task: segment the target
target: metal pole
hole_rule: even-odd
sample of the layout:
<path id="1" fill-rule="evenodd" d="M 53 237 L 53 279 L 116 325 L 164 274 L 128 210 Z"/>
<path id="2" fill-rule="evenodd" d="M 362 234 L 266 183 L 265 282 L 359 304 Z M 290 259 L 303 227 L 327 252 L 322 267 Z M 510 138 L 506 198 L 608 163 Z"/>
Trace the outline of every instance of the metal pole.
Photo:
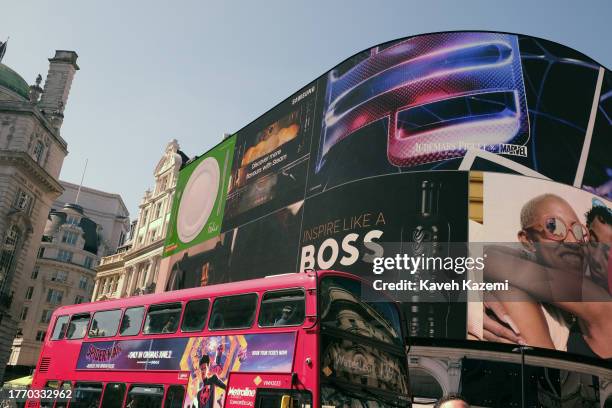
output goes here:
<path id="1" fill-rule="evenodd" d="M 88 159 L 86 159 L 86 160 L 80 184 L 78 188 L 77 193 L 75 200 L 75 204 L 78 204 L 79 197 L 83 183 L 84 178 L 87 167 L 88 161 Z"/>
<path id="2" fill-rule="evenodd" d="M 525 383 L 525 352 L 533 349 L 532 347 L 526 346 L 522 346 L 512 349 L 512 352 L 521 352 L 521 407 L 524 408 L 526 407 Z"/>
<path id="3" fill-rule="evenodd" d="M 525 380 L 524 376 L 525 356 L 525 349 L 524 347 L 520 347 L 521 353 L 521 391 L 522 405 L 521 403 L 522 408 L 525 408 L 526 404 L 525 397 Z"/>

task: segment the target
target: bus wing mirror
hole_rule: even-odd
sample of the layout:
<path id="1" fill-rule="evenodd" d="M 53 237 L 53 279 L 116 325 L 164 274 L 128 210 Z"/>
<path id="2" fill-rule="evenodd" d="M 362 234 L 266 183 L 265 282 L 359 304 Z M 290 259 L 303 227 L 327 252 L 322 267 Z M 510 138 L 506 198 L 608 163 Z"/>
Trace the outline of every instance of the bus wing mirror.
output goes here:
<path id="1" fill-rule="evenodd" d="M 278 408 L 291 408 L 292 403 L 292 399 L 290 395 L 283 395 L 281 398 L 280 407 Z"/>

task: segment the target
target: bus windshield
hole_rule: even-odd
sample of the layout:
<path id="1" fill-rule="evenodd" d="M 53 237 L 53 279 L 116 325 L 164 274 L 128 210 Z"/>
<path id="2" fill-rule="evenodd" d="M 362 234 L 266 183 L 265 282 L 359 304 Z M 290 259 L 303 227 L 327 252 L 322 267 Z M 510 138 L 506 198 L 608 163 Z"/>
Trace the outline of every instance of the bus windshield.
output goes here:
<path id="1" fill-rule="evenodd" d="M 321 394 L 322 406 L 356 406 L 352 403 L 359 400 L 361 405 L 368 407 L 406 407 L 410 405 L 409 399 L 407 362 L 403 346 L 403 340 L 398 309 L 392 302 L 368 302 L 361 300 L 362 290 L 361 281 L 335 276 L 329 276 L 322 279 L 320 289 L 321 352 L 320 356 L 321 370 Z"/>
<path id="2" fill-rule="evenodd" d="M 321 285 L 321 322 L 322 328 L 347 331 L 355 335 L 399 346 L 403 346 L 399 313 L 397 308 L 392 302 L 366 302 L 361 300 L 362 294 L 361 282 L 356 280 L 333 276 L 323 278 Z"/>

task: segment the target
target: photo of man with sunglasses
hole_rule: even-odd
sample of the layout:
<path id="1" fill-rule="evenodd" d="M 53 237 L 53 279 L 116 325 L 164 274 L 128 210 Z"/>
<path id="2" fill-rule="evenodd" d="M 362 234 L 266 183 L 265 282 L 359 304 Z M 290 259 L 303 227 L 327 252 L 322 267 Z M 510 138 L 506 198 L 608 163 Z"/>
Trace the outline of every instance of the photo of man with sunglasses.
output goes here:
<path id="1" fill-rule="evenodd" d="M 542 194 L 532 198 L 523 205 L 520 216 L 521 229 L 516 233 L 523 250 L 510 247 L 494 246 L 486 248 L 485 280 L 498 281 L 508 279 L 512 288 L 506 292 L 496 292 L 485 300 L 484 330 L 486 339 L 492 341 L 486 335 L 495 324 L 510 332 L 514 339 L 497 329 L 494 335 L 504 342 L 512 342 L 572 352 L 593 357 L 612 358 L 612 346 L 609 340 L 612 335 L 612 320 L 608 318 L 612 312 L 612 303 L 607 288 L 594 278 L 588 228 L 581 222 L 576 213 L 567 201 L 555 194 Z M 606 265 L 599 265 L 599 269 L 608 269 Z M 599 261 L 607 263 L 607 258 Z M 487 309 L 494 311 L 487 314 Z"/>

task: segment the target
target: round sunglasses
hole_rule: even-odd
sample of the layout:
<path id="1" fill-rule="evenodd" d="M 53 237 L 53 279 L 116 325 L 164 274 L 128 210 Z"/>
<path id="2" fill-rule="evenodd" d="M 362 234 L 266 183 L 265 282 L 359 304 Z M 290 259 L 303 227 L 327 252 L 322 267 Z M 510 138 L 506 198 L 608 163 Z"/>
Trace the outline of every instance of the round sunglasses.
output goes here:
<path id="1" fill-rule="evenodd" d="M 588 240 L 589 236 L 588 229 L 582 224 L 576 221 L 570 224 L 569 227 L 563 219 L 557 216 L 545 215 L 540 220 L 540 221 L 523 228 L 525 230 L 530 229 L 543 232 L 546 238 L 556 241 L 564 241 L 567 237 L 570 231 L 571 231 L 576 240 L 580 242 L 584 242 Z"/>

